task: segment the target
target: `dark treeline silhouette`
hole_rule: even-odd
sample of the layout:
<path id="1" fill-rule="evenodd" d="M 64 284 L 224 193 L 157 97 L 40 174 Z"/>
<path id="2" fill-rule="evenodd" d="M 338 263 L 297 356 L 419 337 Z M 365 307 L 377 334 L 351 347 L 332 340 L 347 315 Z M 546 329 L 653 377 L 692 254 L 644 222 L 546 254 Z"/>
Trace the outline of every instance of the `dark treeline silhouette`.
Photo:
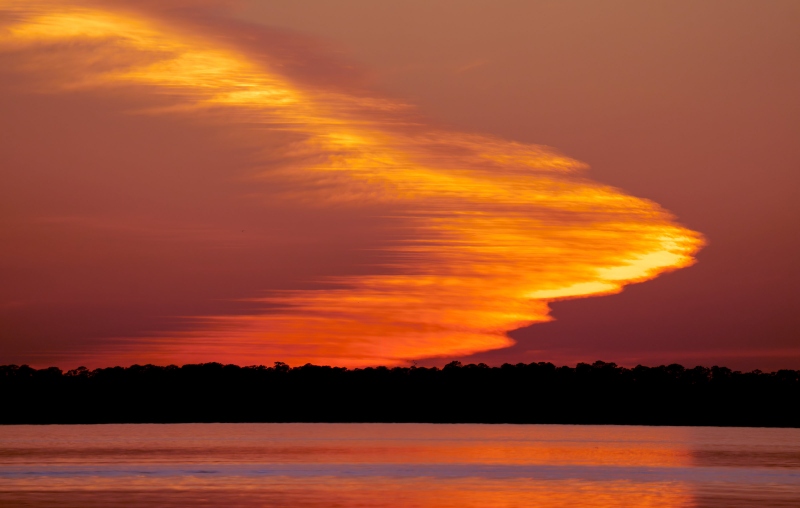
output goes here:
<path id="1" fill-rule="evenodd" d="M 722 367 L 684 369 L 681 365 L 625 368 L 601 361 L 569 367 L 557 367 L 550 363 L 508 364 L 498 367 L 453 362 L 442 368 L 373 368 L 355 369 L 308 365 L 292 368 L 286 365 L 241 367 L 216 363 L 162 367 L 150 365 L 87 370 L 83 367 L 65 372 L 55 367 L 37 370 L 26 366 L 0 366 L 0 424 L 35 423 L 326 422 L 544 423 L 747 426 L 800 427 L 800 371 L 786 370 L 771 373 L 735 371 Z"/>

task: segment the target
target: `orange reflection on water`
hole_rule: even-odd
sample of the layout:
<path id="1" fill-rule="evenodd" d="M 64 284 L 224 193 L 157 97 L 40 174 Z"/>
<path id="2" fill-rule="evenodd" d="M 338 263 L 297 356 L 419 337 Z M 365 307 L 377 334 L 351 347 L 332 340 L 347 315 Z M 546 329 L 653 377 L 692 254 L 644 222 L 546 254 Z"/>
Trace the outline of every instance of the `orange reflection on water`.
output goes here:
<path id="1" fill-rule="evenodd" d="M 489 480 L 478 478 L 443 480 L 423 477 L 402 479 L 374 478 L 365 479 L 341 478 L 322 478 L 304 479 L 284 478 L 259 480 L 257 485 L 234 478 L 207 479 L 200 476 L 161 480 L 139 478 L 122 485 L 113 480 L 95 479 L 87 482 L 57 481 L 43 485 L 35 481 L 25 481 L 9 490 L 0 489 L 0 500 L 34 507 L 55 506 L 73 507 L 114 506 L 224 506 L 317 507 L 407 507 L 430 508 L 485 507 L 518 507 L 525 506 L 548 507 L 583 506 L 592 508 L 631 507 L 696 507 L 691 490 L 684 486 L 658 483 L 640 484 L 622 480 L 601 483 L 592 481 L 566 480 L 558 482 L 546 482 L 524 479 Z"/>
<path id="2" fill-rule="evenodd" d="M 122 460 L 137 464 L 168 464 L 212 461 L 216 464 L 413 464 L 607 466 L 632 467 L 687 467 L 696 464 L 695 452 L 684 444 L 694 436 L 687 428 L 649 428 L 544 425 L 528 426 L 508 425 L 358 424 L 183 424 L 179 425 L 102 425 L 94 428 L 83 426 L 56 426 L 45 428 L 22 426 L 10 428 L 0 453 L 4 465 L 40 463 L 70 465 L 85 463 L 110 464 Z"/>
<path id="3" fill-rule="evenodd" d="M 322 424 L 183 424 L 175 425 L 8 426 L 0 437 L 0 505 L 53 506 L 182 505 L 215 506 L 358 506 L 381 507 L 576 506 L 605 507 L 756 506 L 763 507 L 795 506 L 800 497 L 797 429 L 747 429 L 534 425 Z"/>
<path id="4" fill-rule="evenodd" d="M 595 428 L 501 426 L 371 425 L 254 425 L 143 425 L 14 427 L 0 443 L 2 462 L 29 471 L 53 469 L 59 475 L 27 474 L 8 482 L 0 470 L 0 500 L 30 500 L 34 491 L 41 500 L 64 495 L 75 506 L 191 502 L 203 505 L 218 504 L 288 506 L 416 506 L 420 507 L 499 506 L 690 506 L 690 487 L 659 482 L 638 482 L 612 478 L 602 481 L 586 479 L 567 471 L 562 478 L 537 478 L 526 472 L 503 470 L 499 476 L 490 468 L 527 465 L 564 466 L 688 466 L 686 450 L 664 441 L 670 437 L 645 429 L 632 438 L 630 429 Z M 99 474 L 74 474 L 95 469 Z"/>
<path id="5" fill-rule="evenodd" d="M 385 100 L 348 95 L 294 82 L 233 46 L 154 17 L 80 6 L 80 2 L 19 2 L 7 0 L 0 3 L 15 19 L 0 40 L 5 51 L 25 55 L 22 71 L 43 74 L 43 88 L 52 93 L 78 89 L 161 97 L 171 104 L 151 114 L 186 115 L 200 120 L 212 118 L 243 139 L 289 132 L 299 139 L 268 158 L 289 161 L 266 169 L 262 160 L 252 160 L 253 186 L 287 183 L 275 198 L 307 202 L 315 208 L 372 202 L 394 206 L 402 238 L 384 248 L 393 254 L 389 266 L 376 267 L 373 274 L 330 278 L 332 289 L 284 292 L 254 301 L 281 305 L 281 310 L 245 315 L 199 316 L 191 320 L 187 331 L 128 341 L 108 352 L 109 362 L 146 361 L 155 357 L 182 362 L 213 360 L 249 364 L 272 358 L 296 364 L 308 362 L 346 365 L 391 364 L 422 357 L 467 354 L 512 345 L 506 331 L 549 319 L 549 300 L 618 293 L 626 284 L 648 280 L 664 272 L 691 265 L 703 242 L 700 235 L 675 223 L 673 217 L 656 204 L 590 181 L 583 175 L 584 165 L 549 149 L 482 136 L 446 132 L 395 114 L 404 106 Z"/>

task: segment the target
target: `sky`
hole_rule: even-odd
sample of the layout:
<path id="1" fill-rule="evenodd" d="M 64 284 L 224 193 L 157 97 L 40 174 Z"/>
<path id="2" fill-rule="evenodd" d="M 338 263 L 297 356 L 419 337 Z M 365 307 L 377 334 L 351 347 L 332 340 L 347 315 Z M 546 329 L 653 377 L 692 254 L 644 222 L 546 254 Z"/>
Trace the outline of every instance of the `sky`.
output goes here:
<path id="1" fill-rule="evenodd" d="M 168 2 L 0 0 L 0 355 L 0 363 L 94 367 L 151 363 L 324 364 L 348 366 L 552 361 L 561 365 L 600 359 L 624 365 L 683 363 L 754 369 L 800 368 L 800 269 L 800 206 L 794 194 L 800 186 L 800 31 L 800 4 L 793 1 L 389 1 L 345 0 Z"/>

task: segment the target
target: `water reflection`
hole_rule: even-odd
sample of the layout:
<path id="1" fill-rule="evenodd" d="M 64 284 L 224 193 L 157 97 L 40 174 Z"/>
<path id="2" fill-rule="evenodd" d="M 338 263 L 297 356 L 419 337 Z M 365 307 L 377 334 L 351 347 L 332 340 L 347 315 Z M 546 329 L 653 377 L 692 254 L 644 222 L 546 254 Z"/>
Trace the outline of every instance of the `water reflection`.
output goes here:
<path id="1" fill-rule="evenodd" d="M 213 424 L 199 425 L 12 426 L 0 428 L 0 506 L 143 506 L 147 505 L 248 506 L 413 506 L 424 507 L 587 506 L 591 507 L 686 506 L 800 506 L 800 431 L 793 429 L 725 429 L 715 428 L 474 425 L 322 424 Z"/>

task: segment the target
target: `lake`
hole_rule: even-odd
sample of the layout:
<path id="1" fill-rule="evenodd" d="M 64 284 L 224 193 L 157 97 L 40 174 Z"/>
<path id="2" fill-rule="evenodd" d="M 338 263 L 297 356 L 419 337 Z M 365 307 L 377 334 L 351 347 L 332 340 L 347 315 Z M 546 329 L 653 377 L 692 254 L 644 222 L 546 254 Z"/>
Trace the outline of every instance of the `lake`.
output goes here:
<path id="1" fill-rule="evenodd" d="M 335 424 L 178 424 L 170 425 L 0 426 L 0 506 L 60 507 L 139 506 L 412 507 L 562 507 L 800 507 L 800 429 L 531 425 Z"/>

